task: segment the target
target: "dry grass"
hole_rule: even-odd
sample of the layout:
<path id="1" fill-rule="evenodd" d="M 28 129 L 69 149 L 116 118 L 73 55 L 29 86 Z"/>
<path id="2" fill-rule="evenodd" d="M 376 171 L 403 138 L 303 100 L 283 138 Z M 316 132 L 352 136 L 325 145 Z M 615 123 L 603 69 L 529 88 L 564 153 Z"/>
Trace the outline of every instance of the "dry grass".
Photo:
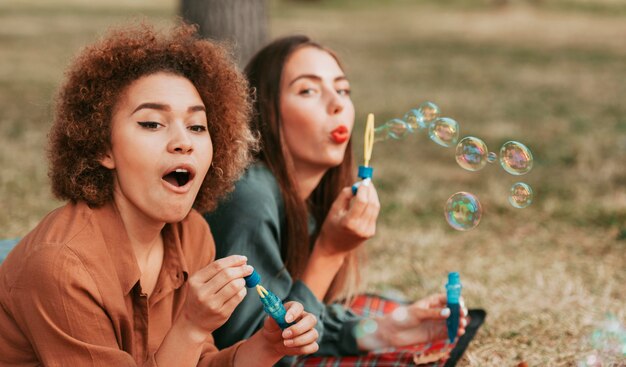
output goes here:
<path id="1" fill-rule="evenodd" d="M 525 360 L 530 366 L 575 366 L 593 351 L 586 339 L 609 312 L 626 325 L 626 168 L 626 62 L 626 11 L 621 1 L 556 0 L 552 2 L 511 1 L 512 7 L 489 7 L 490 1 L 450 1 L 446 7 L 431 0 L 418 4 L 408 1 L 342 1 L 303 6 L 293 2 L 272 2 L 271 30 L 274 36 L 301 31 L 335 48 L 345 61 L 352 83 L 360 123 L 368 112 L 375 112 L 379 124 L 428 99 L 437 102 L 447 115 L 461 122 L 461 134 L 481 137 L 493 151 L 509 139 L 521 140 L 533 150 L 536 167 L 526 176 L 512 177 L 493 164 L 478 172 L 465 172 L 455 164 L 453 149 L 438 147 L 421 134 L 400 142 L 377 144 L 374 150 L 375 179 L 383 205 L 377 237 L 369 243 L 371 288 L 380 290 L 399 289 L 411 298 L 442 289 L 447 270 L 461 271 L 467 304 L 488 310 L 488 318 L 460 366 L 514 366 Z M 49 195 L 43 149 L 50 120 L 51 96 L 72 53 L 107 27 L 139 13 L 166 25 L 177 11 L 174 1 L 108 1 L 95 4 L 74 0 L 52 5 L 40 0 L 31 0 L 13 4 L 0 4 L 0 196 L 0 237 L 23 236 L 48 211 L 60 204 Z M 481 225 L 470 232 L 456 232 L 447 226 L 442 214 L 443 203 L 454 191 L 475 192 L 485 208 Z M 535 189 L 535 202 L 527 209 L 515 209 L 507 203 L 507 188 L 520 178 Z"/>

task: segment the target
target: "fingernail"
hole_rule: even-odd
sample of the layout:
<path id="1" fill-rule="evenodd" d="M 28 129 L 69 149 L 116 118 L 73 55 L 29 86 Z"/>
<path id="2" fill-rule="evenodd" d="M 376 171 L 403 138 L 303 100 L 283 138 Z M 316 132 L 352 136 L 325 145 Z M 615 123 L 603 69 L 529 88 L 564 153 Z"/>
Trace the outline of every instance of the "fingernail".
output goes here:
<path id="1" fill-rule="evenodd" d="M 248 265 L 247 266 L 246 264 L 245 269 L 247 272 L 251 272 L 255 269 L 252 266 Z"/>
<path id="2" fill-rule="evenodd" d="M 445 308 L 443 309 L 442 309 L 440 313 L 442 317 L 443 316 L 446 317 L 450 315 L 450 310 L 449 308 Z"/>
<path id="3" fill-rule="evenodd" d="M 362 181 L 363 186 L 370 186 L 371 180 L 370 178 L 367 178 Z"/>
<path id="4" fill-rule="evenodd" d="M 465 303 L 463 298 L 461 298 L 459 304 L 461 308 L 465 309 Z"/>
<path id="5" fill-rule="evenodd" d="M 283 335 L 283 338 L 290 338 L 292 335 L 293 334 L 291 330 L 285 330 L 282 335 Z"/>
<path id="6" fill-rule="evenodd" d="M 239 258 L 240 261 L 247 261 L 247 257 L 242 255 L 240 255 Z"/>
<path id="7" fill-rule="evenodd" d="M 294 341 L 291 339 L 286 339 L 288 340 L 284 340 L 284 345 L 288 347 L 291 347 L 289 346 L 293 345 Z"/>
<path id="8" fill-rule="evenodd" d="M 285 316 L 285 321 L 289 323 L 292 322 L 294 317 L 293 316 L 291 313 L 287 313 Z"/>

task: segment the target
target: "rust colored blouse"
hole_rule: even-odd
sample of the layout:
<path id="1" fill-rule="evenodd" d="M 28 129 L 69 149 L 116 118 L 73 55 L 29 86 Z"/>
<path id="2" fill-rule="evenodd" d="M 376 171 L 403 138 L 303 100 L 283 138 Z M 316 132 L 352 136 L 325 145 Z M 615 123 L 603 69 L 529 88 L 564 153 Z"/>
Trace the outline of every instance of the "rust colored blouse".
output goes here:
<path id="1" fill-rule="evenodd" d="M 154 354 L 181 310 L 186 296 L 188 276 L 214 260 L 215 250 L 213 238 L 205 220 L 194 210 L 182 222 L 166 225 L 163 231 L 165 249 L 162 267 L 153 293 L 148 298 L 141 290 L 139 268 L 119 214 L 112 203 L 93 210 L 84 203 L 64 205 L 50 213 L 17 245 L 0 266 L 0 365 L 23 366 L 157 366 Z M 204 347 L 198 366 L 232 366 L 235 353 L 240 344 L 218 351 L 211 337 Z"/>

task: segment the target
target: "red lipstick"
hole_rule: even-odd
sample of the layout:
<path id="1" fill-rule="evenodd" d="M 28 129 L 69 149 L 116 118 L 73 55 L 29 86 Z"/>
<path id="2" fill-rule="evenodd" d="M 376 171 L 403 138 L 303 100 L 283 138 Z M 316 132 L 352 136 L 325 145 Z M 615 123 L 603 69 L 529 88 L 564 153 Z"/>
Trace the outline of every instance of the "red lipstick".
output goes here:
<path id="1" fill-rule="evenodd" d="M 343 125 L 340 125 L 330 133 L 333 141 L 339 144 L 343 143 L 349 139 L 349 132 L 347 127 Z"/>

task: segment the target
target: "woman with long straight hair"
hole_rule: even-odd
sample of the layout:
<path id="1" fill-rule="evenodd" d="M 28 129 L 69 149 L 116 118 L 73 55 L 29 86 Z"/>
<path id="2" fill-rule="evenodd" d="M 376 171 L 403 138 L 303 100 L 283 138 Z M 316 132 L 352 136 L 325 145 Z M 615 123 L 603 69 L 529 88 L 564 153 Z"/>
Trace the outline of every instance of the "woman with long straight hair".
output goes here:
<path id="1" fill-rule="evenodd" d="M 210 214 L 205 215 L 215 236 L 218 258 L 238 252 L 245 255 L 261 276 L 263 285 L 285 300 L 297 300 L 319 319 L 317 327 L 321 340 L 319 354 L 339 356 L 355 355 L 379 348 L 397 347 L 445 337 L 445 320 L 450 311 L 445 307 L 445 295 L 434 295 L 408 307 L 408 317 L 401 321 L 388 315 L 377 318 L 378 331 L 364 336 L 354 336 L 355 327 L 365 320 L 337 301 L 351 299 L 357 294 L 359 283 L 360 257 L 367 239 L 374 235 L 380 206 L 375 188 L 371 182 L 365 181 L 354 196 L 350 188 L 355 181 L 351 138 L 355 115 L 350 95 L 350 84 L 337 57 L 333 52 L 303 36 L 291 36 L 276 40 L 259 51 L 247 65 L 245 72 L 251 87 L 253 102 L 252 130 L 259 135 L 261 144 L 256 161 L 238 182 L 235 191 Z M 229 321 L 214 333 L 218 347 L 223 348 L 249 336 L 262 325 L 261 303 L 250 294 L 237 308 Z"/>

